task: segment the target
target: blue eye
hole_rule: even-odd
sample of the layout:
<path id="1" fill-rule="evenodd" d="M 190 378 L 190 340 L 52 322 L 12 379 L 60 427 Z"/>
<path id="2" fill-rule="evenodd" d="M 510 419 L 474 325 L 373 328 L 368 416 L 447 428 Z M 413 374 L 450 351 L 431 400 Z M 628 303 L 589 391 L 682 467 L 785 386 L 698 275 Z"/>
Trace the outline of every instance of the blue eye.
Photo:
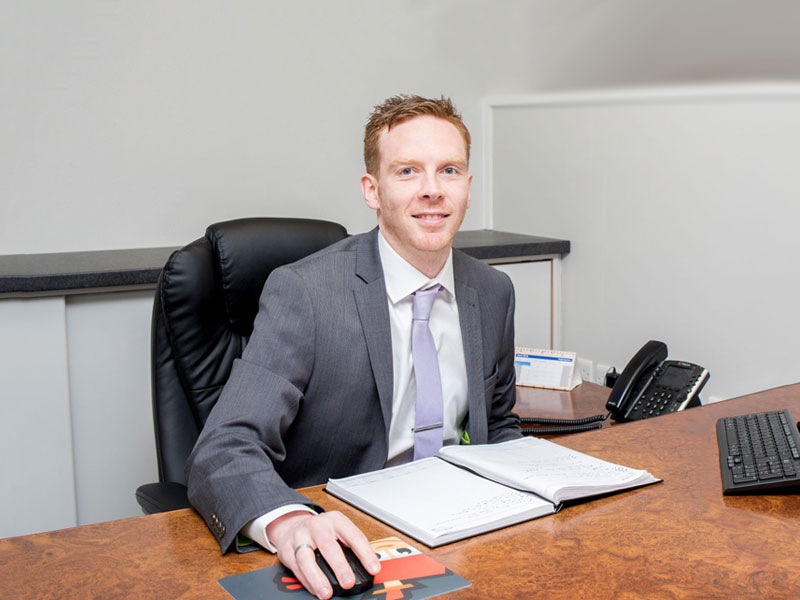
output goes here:
<path id="1" fill-rule="evenodd" d="M 445 173 L 449 175 L 453 175 L 456 174 L 456 169 L 452 167 L 446 167 L 444 170 Z"/>
<path id="2" fill-rule="evenodd" d="M 401 175 L 409 175 L 413 172 L 412 171 L 410 167 L 406 167 L 401 170 Z"/>

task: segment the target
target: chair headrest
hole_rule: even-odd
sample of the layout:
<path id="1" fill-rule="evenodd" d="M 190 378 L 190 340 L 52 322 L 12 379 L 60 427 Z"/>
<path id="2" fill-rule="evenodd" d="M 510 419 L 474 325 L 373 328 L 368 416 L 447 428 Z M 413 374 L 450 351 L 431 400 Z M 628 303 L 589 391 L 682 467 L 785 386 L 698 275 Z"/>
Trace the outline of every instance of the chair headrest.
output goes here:
<path id="1" fill-rule="evenodd" d="M 344 227 L 336 223 L 320 220 L 284 218 L 247 218 L 212 224 L 206 229 L 206 237 L 210 242 L 223 287 L 224 303 L 230 326 L 236 331 L 249 336 L 258 310 L 258 301 L 267 278 L 273 269 L 300 259 L 346 237 L 348 233 Z"/>

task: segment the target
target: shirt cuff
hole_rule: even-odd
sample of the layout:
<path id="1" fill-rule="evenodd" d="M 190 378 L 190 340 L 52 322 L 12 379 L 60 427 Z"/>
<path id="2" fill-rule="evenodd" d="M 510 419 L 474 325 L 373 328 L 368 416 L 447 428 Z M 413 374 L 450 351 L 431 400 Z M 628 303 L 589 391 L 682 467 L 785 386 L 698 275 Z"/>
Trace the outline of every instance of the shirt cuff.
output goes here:
<path id="1" fill-rule="evenodd" d="M 257 543 L 272 553 L 277 553 L 277 549 L 270 543 L 266 533 L 266 526 L 283 515 L 291 512 L 301 510 L 309 512 L 313 514 L 318 514 L 313 509 L 306 505 L 298 504 L 291 504 L 279 507 L 257 518 L 250 521 L 242 528 L 241 533 Z"/>

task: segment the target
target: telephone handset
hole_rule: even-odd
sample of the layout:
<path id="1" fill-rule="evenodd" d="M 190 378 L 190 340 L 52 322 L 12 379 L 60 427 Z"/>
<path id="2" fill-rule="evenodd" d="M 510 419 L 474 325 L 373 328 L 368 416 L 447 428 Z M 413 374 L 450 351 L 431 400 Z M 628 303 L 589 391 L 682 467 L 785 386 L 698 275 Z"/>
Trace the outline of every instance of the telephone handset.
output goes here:
<path id="1" fill-rule="evenodd" d="M 667 347 L 663 342 L 650 340 L 633 357 L 618 378 L 609 396 L 606 407 L 610 412 L 613 419 L 619 422 L 637 420 L 683 410 L 700 404 L 699 394 L 709 377 L 708 371 L 702 366 L 682 361 L 666 360 L 668 352 Z"/>

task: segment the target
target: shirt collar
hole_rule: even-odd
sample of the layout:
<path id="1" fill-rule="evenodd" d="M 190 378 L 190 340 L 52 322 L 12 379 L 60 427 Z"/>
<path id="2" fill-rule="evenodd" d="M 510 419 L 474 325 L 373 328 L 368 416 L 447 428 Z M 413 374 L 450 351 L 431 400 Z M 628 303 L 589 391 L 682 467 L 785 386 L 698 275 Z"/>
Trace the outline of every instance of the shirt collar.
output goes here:
<path id="1" fill-rule="evenodd" d="M 378 235 L 378 246 L 380 259 L 383 270 L 387 295 L 390 301 L 395 304 L 417 290 L 425 289 L 439 283 L 453 299 L 455 296 L 455 291 L 452 258 L 452 247 L 449 252 L 448 257 L 441 271 L 433 278 L 427 277 L 404 259 L 389 245 L 379 230 Z"/>

